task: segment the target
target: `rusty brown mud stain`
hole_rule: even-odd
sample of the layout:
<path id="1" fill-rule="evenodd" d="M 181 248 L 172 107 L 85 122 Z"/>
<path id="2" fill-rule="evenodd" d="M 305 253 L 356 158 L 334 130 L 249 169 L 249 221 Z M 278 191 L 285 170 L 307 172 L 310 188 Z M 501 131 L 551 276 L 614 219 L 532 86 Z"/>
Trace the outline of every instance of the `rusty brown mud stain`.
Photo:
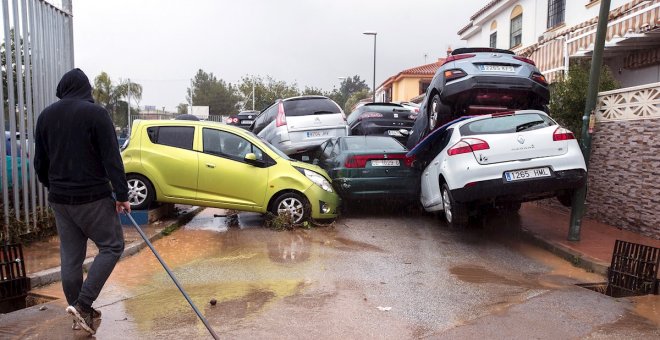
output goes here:
<path id="1" fill-rule="evenodd" d="M 333 242 L 331 241 L 330 243 L 335 249 L 347 251 L 367 251 L 382 252 L 386 252 L 382 248 L 372 245 L 368 243 L 357 241 L 352 240 L 341 237 L 335 237 Z"/>
<path id="2" fill-rule="evenodd" d="M 510 278 L 494 273 L 483 267 L 471 265 L 466 265 L 464 266 L 455 266 L 450 269 L 450 273 L 454 275 L 459 279 L 465 282 L 479 284 L 498 284 L 523 287 L 532 289 L 537 288 L 544 288 L 537 282 L 521 278 Z"/>
<path id="3" fill-rule="evenodd" d="M 657 328 L 660 328 L 660 295 L 648 295 L 644 296 L 632 297 L 630 299 L 634 304 L 634 314 L 638 315 L 652 324 Z"/>

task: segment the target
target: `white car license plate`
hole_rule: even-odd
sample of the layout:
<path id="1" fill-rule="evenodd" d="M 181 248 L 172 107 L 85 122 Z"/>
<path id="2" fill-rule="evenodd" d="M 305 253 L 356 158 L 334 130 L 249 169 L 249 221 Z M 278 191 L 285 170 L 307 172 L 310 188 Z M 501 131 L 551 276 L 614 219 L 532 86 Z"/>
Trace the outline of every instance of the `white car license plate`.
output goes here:
<path id="1" fill-rule="evenodd" d="M 371 163 L 372 166 L 400 166 L 400 164 L 399 160 L 372 160 Z"/>
<path id="2" fill-rule="evenodd" d="M 514 72 L 514 67 L 512 66 L 498 65 L 481 65 L 481 69 L 484 71 L 495 72 Z"/>
<path id="3" fill-rule="evenodd" d="M 253 120 L 241 120 L 241 124 L 246 124 L 244 125 L 251 124 L 253 123 Z"/>
<path id="4" fill-rule="evenodd" d="M 306 136 L 309 138 L 321 137 L 325 136 L 329 136 L 329 131 L 327 130 L 323 130 L 325 131 L 310 131 L 306 132 Z"/>
<path id="5" fill-rule="evenodd" d="M 528 179 L 542 177 L 550 177 L 551 175 L 550 169 L 546 167 L 541 168 L 529 169 L 524 170 L 514 171 L 509 171 L 504 173 L 506 181 L 508 182 Z"/>
<path id="6" fill-rule="evenodd" d="M 400 131 L 394 130 L 388 130 L 388 135 L 391 136 L 401 137 L 403 136 Z"/>

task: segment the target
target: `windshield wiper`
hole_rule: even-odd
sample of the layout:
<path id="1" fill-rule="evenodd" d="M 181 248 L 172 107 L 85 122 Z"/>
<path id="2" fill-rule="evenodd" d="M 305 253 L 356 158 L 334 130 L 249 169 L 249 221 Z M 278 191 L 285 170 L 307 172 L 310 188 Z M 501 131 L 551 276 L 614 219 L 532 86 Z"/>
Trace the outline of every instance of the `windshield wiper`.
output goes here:
<path id="1" fill-rule="evenodd" d="M 516 132 L 519 132 L 530 128 L 545 123 L 545 121 L 531 121 L 533 122 L 528 122 L 517 126 L 516 128 Z"/>
<path id="2" fill-rule="evenodd" d="M 321 111 L 316 111 L 313 113 L 314 115 L 319 114 L 327 114 L 336 113 L 331 111 L 319 110 Z"/>

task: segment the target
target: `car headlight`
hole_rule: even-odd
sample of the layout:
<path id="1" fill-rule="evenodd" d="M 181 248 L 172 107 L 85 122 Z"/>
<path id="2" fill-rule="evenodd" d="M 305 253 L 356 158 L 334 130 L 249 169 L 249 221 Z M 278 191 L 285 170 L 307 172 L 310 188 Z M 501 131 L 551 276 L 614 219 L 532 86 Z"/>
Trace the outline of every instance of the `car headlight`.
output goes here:
<path id="1" fill-rule="evenodd" d="M 322 188 L 322 189 L 331 193 L 333 192 L 333 190 L 332 186 L 328 180 L 324 177 L 318 173 L 310 170 L 300 168 L 296 168 L 304 175 L 315 184 Z"/>

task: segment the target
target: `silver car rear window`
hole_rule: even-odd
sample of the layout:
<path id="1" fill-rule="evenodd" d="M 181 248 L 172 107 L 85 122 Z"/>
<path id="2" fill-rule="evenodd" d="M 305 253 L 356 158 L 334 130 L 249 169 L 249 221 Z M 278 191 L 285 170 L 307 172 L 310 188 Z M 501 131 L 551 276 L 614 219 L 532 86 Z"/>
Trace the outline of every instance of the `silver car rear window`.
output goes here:
<path id="1" fill-rule="evenodd" d="M 328 98 L 314 98 L 312 99 L 301 99 L 284 101 L 284 111 L 286 116 L 300 116 L 320 114 L 340 113 L 341 111 L 338 105 Z"/>
<path id="2" fill-rule="evenodd" d="M 557 124 L 547 116 L 535 113 L 527 113 L 523 114 L 497 116 L 490 118 L 478 120 L 464 125 L 459 129 L 462 136 L 488 134 L 495 134 L 512 133 L 537 129 L 554 125 Z"/>

